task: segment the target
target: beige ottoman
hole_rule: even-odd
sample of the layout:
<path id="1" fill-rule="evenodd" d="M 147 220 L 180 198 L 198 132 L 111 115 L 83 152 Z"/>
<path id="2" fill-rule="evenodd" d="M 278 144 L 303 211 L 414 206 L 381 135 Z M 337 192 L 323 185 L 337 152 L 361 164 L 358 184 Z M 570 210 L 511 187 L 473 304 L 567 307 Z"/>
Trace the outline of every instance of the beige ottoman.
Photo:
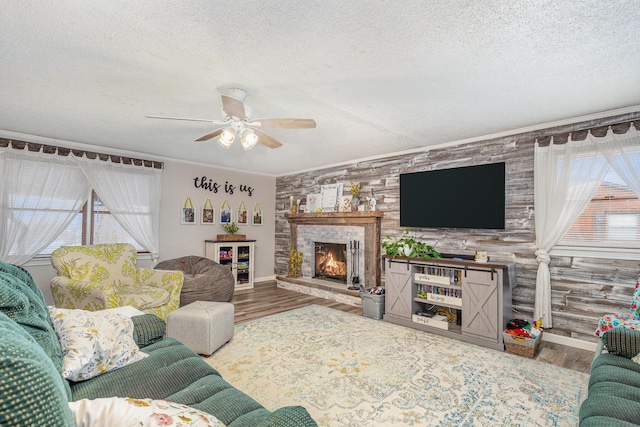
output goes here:
<path id="1" fill-rule="evenodd" d="M 169 313 L 167 321 L 167 336 L 178 340 L 199 354 L 210 355 L 232 338 L 234 330 L 234 307 L 232 303 L 224 302 L 197 301 L 179 308 Z"/>

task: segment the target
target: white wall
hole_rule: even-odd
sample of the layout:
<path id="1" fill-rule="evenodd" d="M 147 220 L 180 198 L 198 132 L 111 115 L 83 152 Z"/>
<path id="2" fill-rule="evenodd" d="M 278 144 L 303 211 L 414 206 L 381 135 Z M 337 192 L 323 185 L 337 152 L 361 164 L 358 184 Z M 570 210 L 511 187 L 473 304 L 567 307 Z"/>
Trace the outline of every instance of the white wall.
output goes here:
<path id="1" fill-rule="evenodd" d="M 217 234 L 225 234 L 219 222 L 219 210 L 226 199 L 234 212 L 233 220 L 235 221 L 235 211 L 242 201 L 250 212 L 258 202 L 263 211 L 263 226 L 246 225 L 241 227 L 239 233 L 247 235 L 247 239 L 256 239 L 256 260 L 254 276 L 258 278 L 274 276 L 275 194 L 275 177 L 235 172 L 230 170 L 173 162 L 165 162 L 165 169 L 163 173 L 160 232 L 160 261 L 187 255 L 195 255 L 204 256 L 205 250 L 204 240 L 214 240 Z M 216 210 L 215 225 L 201 225 L 198 217 L 197 225 L 180 225 L 180 210 L 188 196 L 198 212 L 208 197 Z M 210 180 L 221 185 L 217 193 L 201 188 L 196 188 L 193 181 L 197 178 L 206 177 L 207 184 Z M 240 192 L 241 185 L 253 188 L 251 197 L 247 192 Z M 235 187 L 232 194 L 224 192 L 227 183 Z"/>
<path id="2" fill-rule="evenodd" d="M 204 240 L 214 240 L 217 234 L 225 234 L 216 217 L 216 225 L 201 225 L 199 219 L 195 225 L 180 225 L 180 210 L 185 201 L 186 197 L 190 197 L 198 211 L 207 199 L 211 199 L 217 214 L 223 202 L 227 200 L 234 212 L 242 201 L 250 212 L 256 203 L 260 203 L 263 213 L 263 226 L 242 226 L 239 233 L 247 235 L 247 239 L 255 239 L 256 254 L 254 276 L 257 280 L 272 278 L 274 274 L 275 230 L 275 177 L 243 173 L 225 169 L 172 161 L 164 161 L 165 167 L 162 176 L 162 189 L 160 227 L 160 261 L 188 255 L 204 256 L 205 249 Z M 30 262 L 25 267 L 32 275 L 43 293 L 48 304 L 54 304 L 48 283 L 55 274 L 48 260 L 38 262 Z M 220 185 L 217 193 L 201 188 L 195 188 L 194 179 L 204 177 Z M 241 185 L 253 188 L 251 197 L 247 192 L 240 192 Z M 233 194 L 225 193 L 225 183 L 235 187 Z M 140 261 L 138 266 L 149 267 L 151 261 Z"/>

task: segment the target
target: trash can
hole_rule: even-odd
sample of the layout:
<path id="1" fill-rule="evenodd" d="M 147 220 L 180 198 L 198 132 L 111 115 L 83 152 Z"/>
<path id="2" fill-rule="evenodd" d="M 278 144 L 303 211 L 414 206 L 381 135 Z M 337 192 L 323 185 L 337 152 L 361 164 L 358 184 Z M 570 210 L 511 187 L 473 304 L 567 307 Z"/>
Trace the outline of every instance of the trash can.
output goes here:
<path id="1" fill-rule="evenodd" d="M 363 314 L 366 317 L 378 320 L 382 319 L 385 307 L 385 296 L 383 287 L 365 289 L 361 288 L 360 295 L 362 300 Z"/>

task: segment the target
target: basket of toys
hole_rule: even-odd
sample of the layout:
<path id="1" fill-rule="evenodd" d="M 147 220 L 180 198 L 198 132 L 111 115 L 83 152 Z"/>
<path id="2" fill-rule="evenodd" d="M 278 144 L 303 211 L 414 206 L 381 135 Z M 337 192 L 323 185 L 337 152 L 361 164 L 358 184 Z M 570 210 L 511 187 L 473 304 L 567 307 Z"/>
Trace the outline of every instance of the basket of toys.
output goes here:
<path id="1" fill-rule="evenodd" d="M 503 333 L 504 344 L 507 352 L 531 358 L 534 358 L 537 353 L 540 343 L 543 331 L 540 327 L 541 319 L 531 323 L 522 319 L 512 319 L 507 324 L 507 328 Z"/>

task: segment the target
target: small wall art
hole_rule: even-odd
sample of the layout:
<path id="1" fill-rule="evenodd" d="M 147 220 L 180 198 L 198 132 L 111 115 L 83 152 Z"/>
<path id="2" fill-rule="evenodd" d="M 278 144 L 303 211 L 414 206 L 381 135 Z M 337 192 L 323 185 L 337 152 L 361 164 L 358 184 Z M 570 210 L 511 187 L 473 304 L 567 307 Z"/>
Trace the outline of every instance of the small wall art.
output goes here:
<path id="1" fill-rule="evenodd" d="M 232 222 L 232 211 L 230 205 L 227 200 L 225 200 L 222 205 L 220 211 L 220 224 L 227 224 Z"/>
<path id="2" fill-rule="evenodd" d="M 321 198 L 321 194 L 317 193 L 319 194 L 309 194 L 307 197 L 307 211 L 311 213 L 320 212 L 322 209 Z"/>
<path id="3" fill-rule="evenodd" d="M 196 213 L 192 202 L 190 197 L 187 197 L 180 211 L 181 224 L 196 224 Z"/>
<path id="4" fill-rule="evenodd" d="M 237 217 L 236 215 L 238 225 L 246 225 L 249 223 L 248 218 L 248 212 L 245 206 L 244 202 L 241 202 L 239 207 L 237 211 Z"/>
<path id="5" fill-rule="evenodd" d="M 211 200 L 207 198 L 201 210 L 201 224 L 210 225 L 215 223 L 215 210 L 213 207 Z"/>
<path id="6" fill-rule="evenodd" d="M 339 202 L 339 207 L 338 211 L 341 212 L 350 212 L 351 210 L 351 202 L 352 196 L 350 195 L 343 195 L 338 198 Z"/>
<path id="7" fill-rule="evenodd" d="M 308 210 L 306 198 L 302 198 L 298 206 L 298 211 L 299 213 L 303 213 L 308 212 Z"/>
<path id="8" fill-rule="evenodd" d="M 321 204 L 323 212 L 335 212 L 339 202 L 339 198 L 343 193 L 343 183 L 334 184 L 324 185 L 321 186 Z"/>
<path id="9" fill-rule="evenodd" d="M 259 203 L 256 203 L 253 210 L 252 215 L 252 225 L 263 225 L 263 213 L 262 211 Z"/>

